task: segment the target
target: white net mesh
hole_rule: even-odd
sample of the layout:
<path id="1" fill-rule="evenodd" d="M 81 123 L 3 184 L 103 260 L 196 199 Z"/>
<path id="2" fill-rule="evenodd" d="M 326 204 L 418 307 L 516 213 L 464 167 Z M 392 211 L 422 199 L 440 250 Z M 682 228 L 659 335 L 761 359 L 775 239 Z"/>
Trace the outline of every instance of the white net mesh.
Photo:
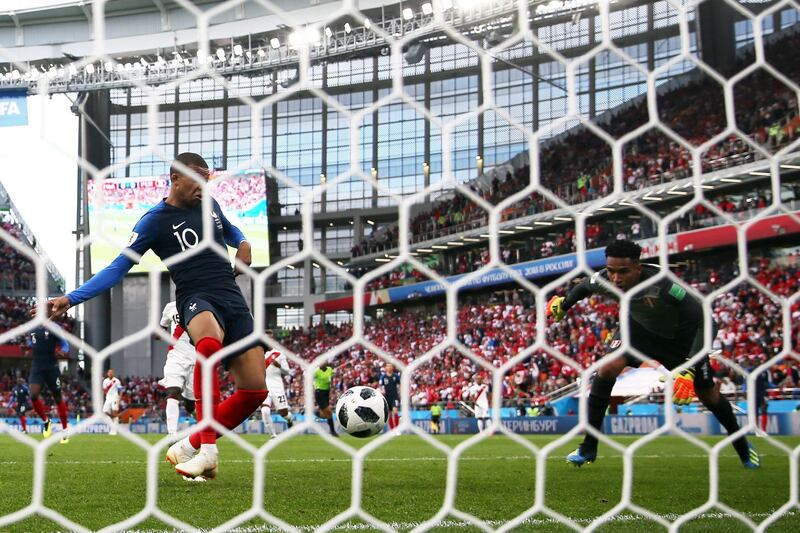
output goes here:
<path id="1" fill-rule="evenodd" d="M 411 413 L 415 379 L 446 354 L 462 356 L 471 368 L 491 376 L 491 428 L 450 447 L 404 415 L 400 427 L 446 457 L 444 498 L 438 512 L 423 522 L 386 523 L 364 509 L 366 459 L 396 437 L 389 432 L 356 449 L 334 437 L 310 418 L 260 447 L 232 432 L 225 436 L 253 457 L 252 506 L 213 529 L 225 532 L 259 518 L 271 528 L 297 530 L 264 502 L 271 451 L 308 430 L 352 459 L 351 497 L 346 509 L 314 528 L 326 532 L 356 520 L 385 531 L 465 527 L 505 531 L 520 527 L 557 527 L 592 530 L 636 515 L 674 531 L 700 516 L 738 519 L 745 527 L 764 530 L 798 506 L 798 449 L 768 436 L 769 443 L 789 459 L 789 499 L 781 506 L 759 516 L 738 511 L 720 497 L 719 455 L 737 437 L 758 429 L 755 391 L 758 374 L 793 355 L 792 313 L 798 294 L 781 292 L 753 266 L 748 243 L 764 224 L 800 225 L 792 199 L 782 192 L 782 173 L 797 168 L 798 71 L 777 49 L 791 40 L 798 4 L 787 1 L 752 10 L 757 3 L 717 2 L 717 9 L 738 18 L 743 49 L 724 75 L 698 58 L 700 6 L 690 2 L 641 3 L 628 10 L 614 2 L 437 1 L 398 9 L 397 18 L 371 23 L 353 1 L 304 12 L 285 11 L 270 2 L 230 2 L 199 7 L 183 0 L 175 2 L 194 17 L 197 53 L 193 58 L 180 50 L 145 67 L 117 62 L 106 32 L 107 2 L 93 2 L 87 12 L 92 28 L 92 53 L 66 67 L 38 68 L 15 57 L 15 49 L 0 51 L 12 67 L 0 80 L 6 87 L 28 86 L 43 98 L 51 90 L 132 87 L 147 115 L 139 146 L 113 158 L 113 165 L 96 170 L 84 160 L 77 161 L 94 180 L 96 200 L 102 208 L 104 181 L 135 165 L 166 168 L 175 153 L 192 148 L 193 136 L 178 146 L 159 141 L 176 124 L 159 110 L 178 94 L 185 103 L 224 96 L 235 102 L 240 121 L 225 140 L 249 145 L 240 158 L 228 155 L 228 181 L 236 170 L 263 167 L 279 181 L 283 204 L 298 208 L 303 246 L 260 272 L 237 264 L 252 281 L 256 332 L 264 331 L 268 279 L 301 263 L 312 264 L 352 286 L 352 334 L 340 345 L 296 353 L 258 332 L 217 354 L 203 366 L 207 383 L 215 363 L 256 337 L 281 350 L 303 371 L 302 391 L 306 413 L 314 411 L 313 371 L 330 358 L 360 350 L 394 365 L 402 374 L 400 412 Z M 666 278 L 681 282 L 669 260 L 677 246 L 674 235 L 702 210 L 733 229 L 735 275 L 689 290 L 718 322 L 734 307 L 743 282 L 777 325 L 781 344 L 749 371 L 733 358 L 720 361 L 746 380 L 749 409 L 741 431 L 712 445 L 683 430 L 672 404 L 672 379 L 666 380 L 664 424 L 628 446 L 588 427 L 587 401 L 593 373 L 616 354 L 633 351 L 627 325 L 632 294 L 611 288 L 619 298 L 622 343 L 605 358 L 575 359 L 544 315 L 547 299 L 576 276 L 593 274 L 597 217 L 627 208 L 639 230 L 627 226 L 627 236 L 648 237 L 646 252 L 663 270 L 645 286 Z M 514 518 L 490 520 L 462 511 L 457 504 L 460 466 L 470 449 L 486 442 L 492 433 L 505 436 L 536 459 L 534 504 Z M 540 357 L 579 377 L 579 424 L 542 447 L 509 429 L 501 415 L 505 386 L 518 367 Z M 443 286 L 446 318 L 409 358 L 372 335 L 364 316 L 373 290 L 388 275 L 409 269 Z M 707 502 L 684 514 L 657 513 L 633 501 L 635 455 L 666 433 L 679 436 L 709 457 Z M 594 431 L 602 447 L 622 453 L 620 499 L 591 519 L 558 513 L 547 488 L 554 482 L 546 467 L 577 434 Z M 466 288 L 490 271 L 531 295 L 529 341 L 502 358 L 491 358 L 464 339 L 463 323 L 469 320 Z M 332 210 L 378 205 L 397 215 L 396 235 L 357 252 L 385 263 L 358 276 L 317 246 L 318 206 L 323 197 Z M 323 106 L 318 130 L 328 130 L 328 175 L 310 185 L 288 159 L 280 161 L 264 146 L 276 135 L 290 135 L 266 116 L 299 95 L 314 102 L 296 116 Z M 46 318 L 42 308 L 35 318 L 0 334 L 3 343 L 42 325 L 84 351 L 91 363 L 93 415 L 71 429 L 73 435 L 104 421 L 101 380 L 108 357 L 154 333 L 169 341 L 157 325 L 162 299 L 159 271 L 149 275 L 148 327 L 104 347 L 91 347 Z M 575 261 L 544 285 L 535 284 L 526 273 L 512 267 L 502 239 L 510 233 L 558 224 L 574 241 Z M 89 530 L 45 503 L 47 457 L 57 439 L 38 441 L 3 423 L 2 432 L 33 450 L 32 496 L 28 505 L 0 517 L 0 529 L 39 515 L 71 531 Z M 198 528 L 163 511 L 159 465 L 168 440 L 152 443 L 122 428 L 119 435 L 146 453 L 146 497 L 141 511 L 103 530 L 127 530 L 151 517 L 182 531 Z M 243 11 L 256 5 L 293 30 L 288 43 L 217 54 L 214 48 L 224 38 L 239 38 L 249 32 Z M 484 240 L 488 253 L 455 282 L 425 260 L 423 249 L 467 244 Z M 716 186 L 757 176 L 770 201 L 740 217 L 710 196 Z M 422 178 L 409 186 L 401 172 L 370 166 L 397 143 L 423 160 Z M 4 229 L 0 238 L 34 266 L 38 301 L 47 297 L 47 262 Z M 441 192 L 467 213 L 445 223 L 419 221 L 420 207 Z M 103 210 L 84 245 L 124 248 L 106 230 Z M 516 169 L 528 169 L 524 186 L 497 195 L 493 181 Z M 208 248 L 227 258 L 206 232 L 206 238 L 167 263 L 174 264 Z M 417 147 L 402 126 L 412 121 L 425 126 L 427 147 Z M 629 37 L 645 32 L 659 36 L 642 57 Z M 475 75 L 461 85 L 446 82 L 451 70 L 472 66 Z M 696 363 L 715 347 L 711 320 L 705 320 L 705 349 L 685 366 Z M 245 74 L 262 70 L 270 63 L 270 85 L 248 84 Z M 374 62 L 377 79 L 391 79 L 391 86 L 373 90 L 366 62 Z M 538 258 L 560 252 L 554 237 L 541 243 Z M 479 154 L 474 138 L 503 138 Z M 770 77 L 774 102 L 754 88 Z M 514 65 L 536 55 L 535 72 Z M 472 182 L 477 172 L 498 169 L 481 183 Z M 471 95 L 456 103 L 447 99 L 471 88 Z M 697 90 L 705 102 L 683 105 Z M 327 92 L 333 86 L 352 86 L 360 90 Z M 380 56 L 357 56 L 361 50 L 380 50 Z M 204 388 L 206 415 L 210 415 L 210 391 Z M 335 60 L 349 53 L 346 71 Z M 769 124 L 752 118 L 769 112 Z M 204 210 L 211 211 L 210 196 L 204 195 Z M 294 157 L 315 147 L 298 146 Z M 678 197 L 683 205 L 660 203 Z M 327 61 L 324 82 L 320 60 Z M 530 106 L 510 104 L 515 97 Z M 646 219 L 654 232 L 645 236 Z M 642 20 L 631 9 L 648 13 Z"/>

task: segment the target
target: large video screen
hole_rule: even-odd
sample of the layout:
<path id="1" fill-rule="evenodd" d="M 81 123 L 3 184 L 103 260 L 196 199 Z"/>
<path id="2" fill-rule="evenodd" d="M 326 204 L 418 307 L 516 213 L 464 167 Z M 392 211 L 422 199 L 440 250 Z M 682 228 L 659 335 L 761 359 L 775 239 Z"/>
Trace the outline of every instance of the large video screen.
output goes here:
<path id="1" fill-rule="evenodd" d="M 151 208 L 168 195 L 169 177 L 165 175 L 154 177 L 109 178 L 103 182 L 102 205 L 95 191 L 95 180 L 88 180 L 90 232 L 94 237 L 91 247 L 92 272 L 97 272 L 109 264 L 126 245 L 137 221 Z M 265 267 L 269 262 L 269 243 L 265 173 L 261 170 L 243 170 L 234 172 L 211 172 L 208 190 L 221 206 L 227 218 L 243 232 L 252 246 L 252 266 Z M 147 251 L 139 264 L 134 266 L 131 272 L 145 272 L 164 268 L 160 260 L 152 251 Z M 101 213 L 104 239 L 99 238 Z M 236 251 L 229 249 L 232 259 Z"/>

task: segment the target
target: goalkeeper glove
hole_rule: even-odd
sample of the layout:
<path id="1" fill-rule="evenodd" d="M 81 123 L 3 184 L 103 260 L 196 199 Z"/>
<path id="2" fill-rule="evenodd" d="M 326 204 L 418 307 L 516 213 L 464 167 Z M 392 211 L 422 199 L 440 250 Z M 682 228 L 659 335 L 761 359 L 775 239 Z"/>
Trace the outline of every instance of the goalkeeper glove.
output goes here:
<path id="1" fill-rule="evenodd" d="M 680 372 L 675 372 L 673 380 L 673 403 L 677 405 L 689 405 L 695 396 L 694 380 L 695 374 L 694 369 L 687 369 Z M 662 377 L 662 382 L 666 379 Z"/>
<path id="2" fill-rule="evenodd" d="M 562 320 L 567 312 L 562 308 L 562 305 L 565 299 L 566 298 L 558 296 L 554 296 L 548 301 L 546 311 L 546 315 L 551 317 L 557 322 Z"/>

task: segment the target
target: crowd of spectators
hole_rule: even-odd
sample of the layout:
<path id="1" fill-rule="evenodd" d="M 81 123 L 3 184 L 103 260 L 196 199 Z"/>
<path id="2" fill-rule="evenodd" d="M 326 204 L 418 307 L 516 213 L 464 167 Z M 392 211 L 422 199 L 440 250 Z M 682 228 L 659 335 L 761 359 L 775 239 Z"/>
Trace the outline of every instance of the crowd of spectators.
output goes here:
<path id="1" fill-rule="evenodd" d="M 577 127 L 542 147 L 540 155 L 541 183 L 568 203 L 574 204 L 606 196 L 613 186 L 611 149 L 607 143 L 585 127 Z M 736 124 L 749 138 L 768 150 L 774 150 L 794 140 L 800 132 L 797 96 L 793 91 L 761 68 L 736 84 L 734 92 Z M 692 146 L 698 146 L 722 132 L 726 126 L 724 102 L 719 84 L 709 76 L 695 73 L 696 79 L 657 97 L 660 121 Z M 691 155 L 686 147 L 658 129 L 651 129 L 625 144 L 622 163 L 625 190 L 634 190 L 687 177 L 691 171 Z M 412 242 L 420 242 L 486 225 L 488 213 L 460 192 L 455 192 L 412 220 L 410 228 Z M 751 145 L 733 133 L 705 151 L 701 163 L 704 172 L 751 162 L 756 155 Z M 477 180 L 466 186 L 493 205 L 530 185 L 530 170 L 526 167 L 514 170 L 509 167 L 503 180 L 496 178 L 482 187 Z M 800 67 L 793 53 L 800 41 L 800 34 L 793 32 L 767 45 L 767 56 L 774 67 L 791 80 L 800 79 Z M 643 99 L 618 111 L 600 126 L 616 139 L 648 121 L 647 102 Z M 552 205 L 537 192 L 502 211 L 501 219 L 508 220 L 551 209 Z M 386 231 L 368 237 L 352 249 L 354 257 L 397 247 L 397 231 Z M 743 56 L 738 63 L 739 68 L 750 63 L 752 58 Z"/>
<path id="2" fill-rule="evenodd" d="M 166 196 L 169 188 L 169 181 L 166 176 L 154 177 L 132 178 L 124 180 L 107 180 L 103 182 L 102 187 L 103 204 L 106 208 L 147 209 L 155 205 Z M 94 180 L 88 180 L 87 187 L 87 193 L 91 203 L 96 203 L 96 187 L 98 183 Z"/>
<path id="3" fill-rule="evenodd" d="M 0 239 L 0 334 L 16 327 L 29 320 L 29 312 L 33 306 L 36 287 L 35 265 L 29 258 L 21 253 L 4 239 Z M 28 247 L 28 241 L 19 224 L 10 213 L 4 213 L 0 225 L 5 232 L 19 244 Z M 57 322 L 62 327 L 71 332 L 74 324 L 72 318 L 66 317 Z M 4 342 L 11 345 L 24 345 L 24 337 L 20 337 Z"/>
<path id="4" fill-rule="evenodd" d="M 154 206 L 167 196 L 169 189 L 169 179 L 165 176 L 134 178 L 122 180 L 108 180 L 103 183 L 103 202 L 106 207 L 144 210 Z M 249 209 L 266 199 L 266 185 L 262 173 L 237 175 L 213 174 L 209 184 L 209 192 L 218 201 L 222 207 L 239 211 Z M 94 197 L 96 184 L 94 180 L 89 180 L 87 187 L 89 197 L 94 202 Z"/>
<path id="5" fill-rule="evenodd" d="M 9 244 L 8 238 L 2 238 L 0 242 L 0 289 L 5 294 L 12 292 L 35 291 L 35 265 L 31 260 Z M 5 214 L 0 225 L 5 233 L 18 243 L 26 246 L 27 239 L 24 235 L 20 226 L 9 214 Z"/>
<path id="6" fill-rule="evenodd" d="M 34 299 L 31 297 L 20 297 L 0 296 L 0 334 L 10 330 L 30 320 L 30 312 L 34 304 Z M 66 315 L 55 320 L 55 322 L 66 331 L 72 333 L 74 330 L 74 319 Z M 26 351 L 26 340 L 23 334 L 13 339 L 8 340 L 3 344 L 7 345 L 22 346 Z"/>
<path id="7" fill-rule="evenodd" d="M 542 239 L 527 237 L 515 235 L 511 242 L 501 241 L 500 246 L 501 261 L 508 265 L 575 252 L 575 231 L 569 228 L 562 231 L 552 232 Z M 657 225 L 647 217 L 628 219 L 624 222 L 604 220 L 587 223 L 585 234 L 588 249 L 604 246 L 609 241 L 623 238 L 636 240 L 654 237 L 657 233 Z M 434 271 L 443 276 L 450 276 L 472 272 L 489 263 L 490 257 L 487 245 L 425 255 L 421 260 Z M 772 197 L 770 190 L 758 188 L 735 194 L 725 194 L 708 200 L 720 211 L 728 215 L 755 214 L 771 205 Z M 674 221 L 669 228 L 671 234 L 726 223 L 716 212 L 699 203 L 684 216 Z M 367 283 L 367 290 L 374 291 L 428 280 L 427 276 L 406 262 L 400 267 Z M 785 185 L 794 188 L 794 198 L 800 198 L 800 183 L 792 182 Z M 367 268 L 353 268 L 349 271 L 359 278 L 368 272 Z M 670 210 L 675 207 L 665 207 Z"/>
<path id="8" fill-rule="evenodd" d="M 32 306 L 32 298 L 19 297 L 0 296 L 0 334 L 20 325 L 29 320 L 29 312 Z M 16 340 L 11 344 L 18 344 L 20 340 Z"/>
<path id="9" fill-rule="evenodd" d="M 548 344 L 576 363 L 578 370 L 543 351 L 537 351 L 513 367 L 503 379 L 501 394 L 507 405 L 514 405 L 521 397 L 539 399 L 574 382 L 579 376 L 581 368 L 586 368 L 606 353 L 605 342 L 618 327 L 618 304 L 595 296 L 576 304 L 562 322 L 548 324 L 546 335 Z M 531 345 L 536 336 L 536 314 L 529 295 L 520 291 L 507 290 L 459 302 L 456 335 L 461 346 L 494 367 L 499 367 Z M 712 346 L 746 369 L 752 369 L 783 350 L 781 305 L 752 285 L 743 283 L 725 292 L 712 301 L 712 312 L 719 331 Z M 365 324 L 364 337 L 374 346 L 407 365 L 446 342 L 447 326 L 444 305 L 439 306 L 426 311 L 387 312 Z M 485 371 L 461 349 L 450 346 L 436 352 L 428 361 L 417 368 L 411 380 L 412 405 L 423 406 L 436 401 L 456 405 L 464 396 L 476 373 Z M 336 370 L 335 389 L 340 392 L 356 385 L 378 386 L 386 362 L 362 344 L 356 344 L 329 358 Z M 304 359 L 312 359 L 347 341 L 353 334 L 352 325 L 322 324 L 311 328 L 282 331 L 277 337 L 281 343 Z M 775 295 L 787 298 L 800 290 L 800 257 L 791 257 L 797 261 L 779 265 L 763 258 L 751 266 L 751 277 Z M 146 409 L 145 415 L 151 419 L 163 419 L 165 400 L 154 376 L 146 377 L 122 377 L 121 408 L 136 407 Z M 735 264 L 689 261 L 675 271 L 698 291 L 706 294 L 726 284 L 738 274 Z M 70 412 L 85 417 L 92 413 L 89 383 L 84 375 L 71 376 L 64 374 L 62 385 Z M 800 387 L 800 365 L 786 359 L 770 368 L 770 379 L 777 391 Z M 294 410 L 303 409 L 303 381 L 300 368 L 292 362 L 290 375 L 286 379 L 287 396 Z M 14 369 L 0 375 L 0 413 L 8 414 L 9 391 L 18 377 L 27 378 L 25 371 Z M 742 379 L 717 360 L 713 365 L 718 376 L 725 384 Z M 791 335 L 792 348 L 800 348 L 800 329 L 795 328 Z M 230 379 L 223 378 L 223 398 L 234 390 Z M 795 303 L 791 311 L 793 324 L 800 320 L 800 304 Z"/>
<path id="10" fill-rule="evenodd" d="M 749 369 L 775 355 L 782 349 L 782 318 L 779 306 L 752 285 L 743 284 L 719 296 L 711 304 L 719 330 L 713 346 L 723 351 L 722 355 Z M 457 337 L 461 344 L 494 366 L 500 366 L 531 344 L 535 336 L 535 312 L 527 297 L 510 290 L 498 299 L 459 303 Z M 584 369 L 607 352 L 604 343 L 618 326 L 618 304 L 599 297 L 591 297 L 577 304 L 563 322 L 549 324 L 547 332 L 548 343 Z M 381 318 L 366 322 L 364 336 L 374 345 L 407 365 L 443 342 L 446 336 L 446 321 L 443 306 L 435 310 L 423 312 L 386 312 Z M 412 380 L 412 402 L 419 405 L 441 401 L 458 401 L 475 373 L 481 370 L 477 364 L 457 349 L 451 347 L 443 350 L 417 369 Z M 573 382 L 580 372 L 545 352 L 536 352 L 509 372 L 503 383 L 502 396 L 510 402 L 520 395 L 541 397 Z M 334 358 L 337 374 L 336 388 L 342 390 L 357 385 L 376 386 L 385 362 L 363 346 L 354 345 Z M 309 360 L 348 340 L 353 333 L 350 325 L 333 326 L 327 324 L 286 333 L 282 341 L 286 347 Z M 798 265 L 778 266 L 764 260 L 752 267 L 751 276 L 775 294 L 786 297 L 800 290 L 800 269 Z M 675 271 L 697 290 L 707 293 L 732 280 L 738 273 L 734 267 L 690 262 Z M 287 387 L 292 404 L 302 403 L 302 380 L 292 379 Z M 783 387 L 799 386 L 785 370 L 786 362 L 775 367 Z M 716 362 L 715 367 L 721 377 L 730 373 L 725 365 Z M 800 344 L 800 330 L 795 330 L 791 340 L 796 350 Z M 794 320 L 800 319 L 800 304 L 792 309 Z M 296 376 L 300 369 L 292 368 Z"/>
<path id="11" fill-rule="evenodd" d="M 90 387 L 82 376 L 74 376 L 64 373 L 60 377 L 62 396 L 67 405 L 68 411 L 72 416 L 79 415 L 84 418 L 92 413 Z M 11 390 L 19 378 L 28 380 L 28 371 L 20 368 L 7 369 L 0 376 L 0 416 L 16 416 L 14 410 L 9 408 L 11 397 Z M 49 416 L 57 419 L 58 415 L 50 391 L 45 387 L 42 392 L 45 404 L 50 410 Z"/>
<path id="12" fill-rule="evenodd" d="M 210 182 L 210 192 L 223 208 L 230 209 L 237 211 L 244 211 L 252 208 L 265 200 L 266 196 L 266 183 L 263 175 L 259 173 L 257 174 L 247 174 L 230 176 L 223 179 L 215 179 Z"/>
<path id="13" fill-rule="evenodd" d="M 166 399 L 157 382 L 160 378 L 152 376 L 146 377 L 123 377 L 119 378 L 122 384 L 122 389 L 120 399 L 120 411 L 130 408 L 144 408 L 147 415 L 153 418 L 163 418 L 164 411 L 166 406 Z M 77 375 L 62 373 L 60 380 L 63 397 L 67 403 L 68 410 L 71 416 L 80 415 L 83 419 L 93 413 L 92 401 L 90 392 L 91 386 L 90 380 L 82 372 Z M 8 408 L 10 397 L 10 392 L 19 377 L 24 378 L 27 382 L 28 372 L 20 368 L 6 370 L 0 377 L 0 416 L 15 416 Z M 55 410 L 50 393 L 46 388 L 42 391 L 45 398 L 45 404 Z M 52 416 L 57 416 L 54 410 Z"/>

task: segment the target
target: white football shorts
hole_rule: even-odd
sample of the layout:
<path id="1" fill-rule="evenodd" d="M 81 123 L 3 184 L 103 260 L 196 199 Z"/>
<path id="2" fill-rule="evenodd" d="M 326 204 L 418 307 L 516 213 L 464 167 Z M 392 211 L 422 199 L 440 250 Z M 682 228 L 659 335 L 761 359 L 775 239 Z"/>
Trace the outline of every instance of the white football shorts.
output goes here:
<path id="1" fill-rule="evenodd" d="M 488 407 L 484 407 L 477 404 L 475 404 L 474 407 L 475 418 L 489 418 L 489 409 Z"/>
<path id="2" fill-rule="evenodd" d="M 276 410 L 289 409 L 289 406 L 285 392 L 284 387 L 282 382 L 278 383 L 267 383 L 268 395 L 262 405 L 272 406 L 272 408 Z"/>
<path id="3" fill-rule="evenodd" d="M 195 400 L 193 385 L 193 381 L 195 361 L 195 355 L 194 348 L 190 345 L 186 348 L 176 344 L 168 353 L 166 362 L 164 368 L 164 377 L 157 382 L 161 387 L 166 388 L 176 387 L 182 389 L 182 396 L 188 400 Z"/>
<path id="4" fill-rule="evenodd" d="M 103 413 L 110 415 L 114 412 L 118 412 L 120 405 L 120 398 L 118 394 L 117 396 L 113 397 L 106 397 L 103 407 Z"/>

